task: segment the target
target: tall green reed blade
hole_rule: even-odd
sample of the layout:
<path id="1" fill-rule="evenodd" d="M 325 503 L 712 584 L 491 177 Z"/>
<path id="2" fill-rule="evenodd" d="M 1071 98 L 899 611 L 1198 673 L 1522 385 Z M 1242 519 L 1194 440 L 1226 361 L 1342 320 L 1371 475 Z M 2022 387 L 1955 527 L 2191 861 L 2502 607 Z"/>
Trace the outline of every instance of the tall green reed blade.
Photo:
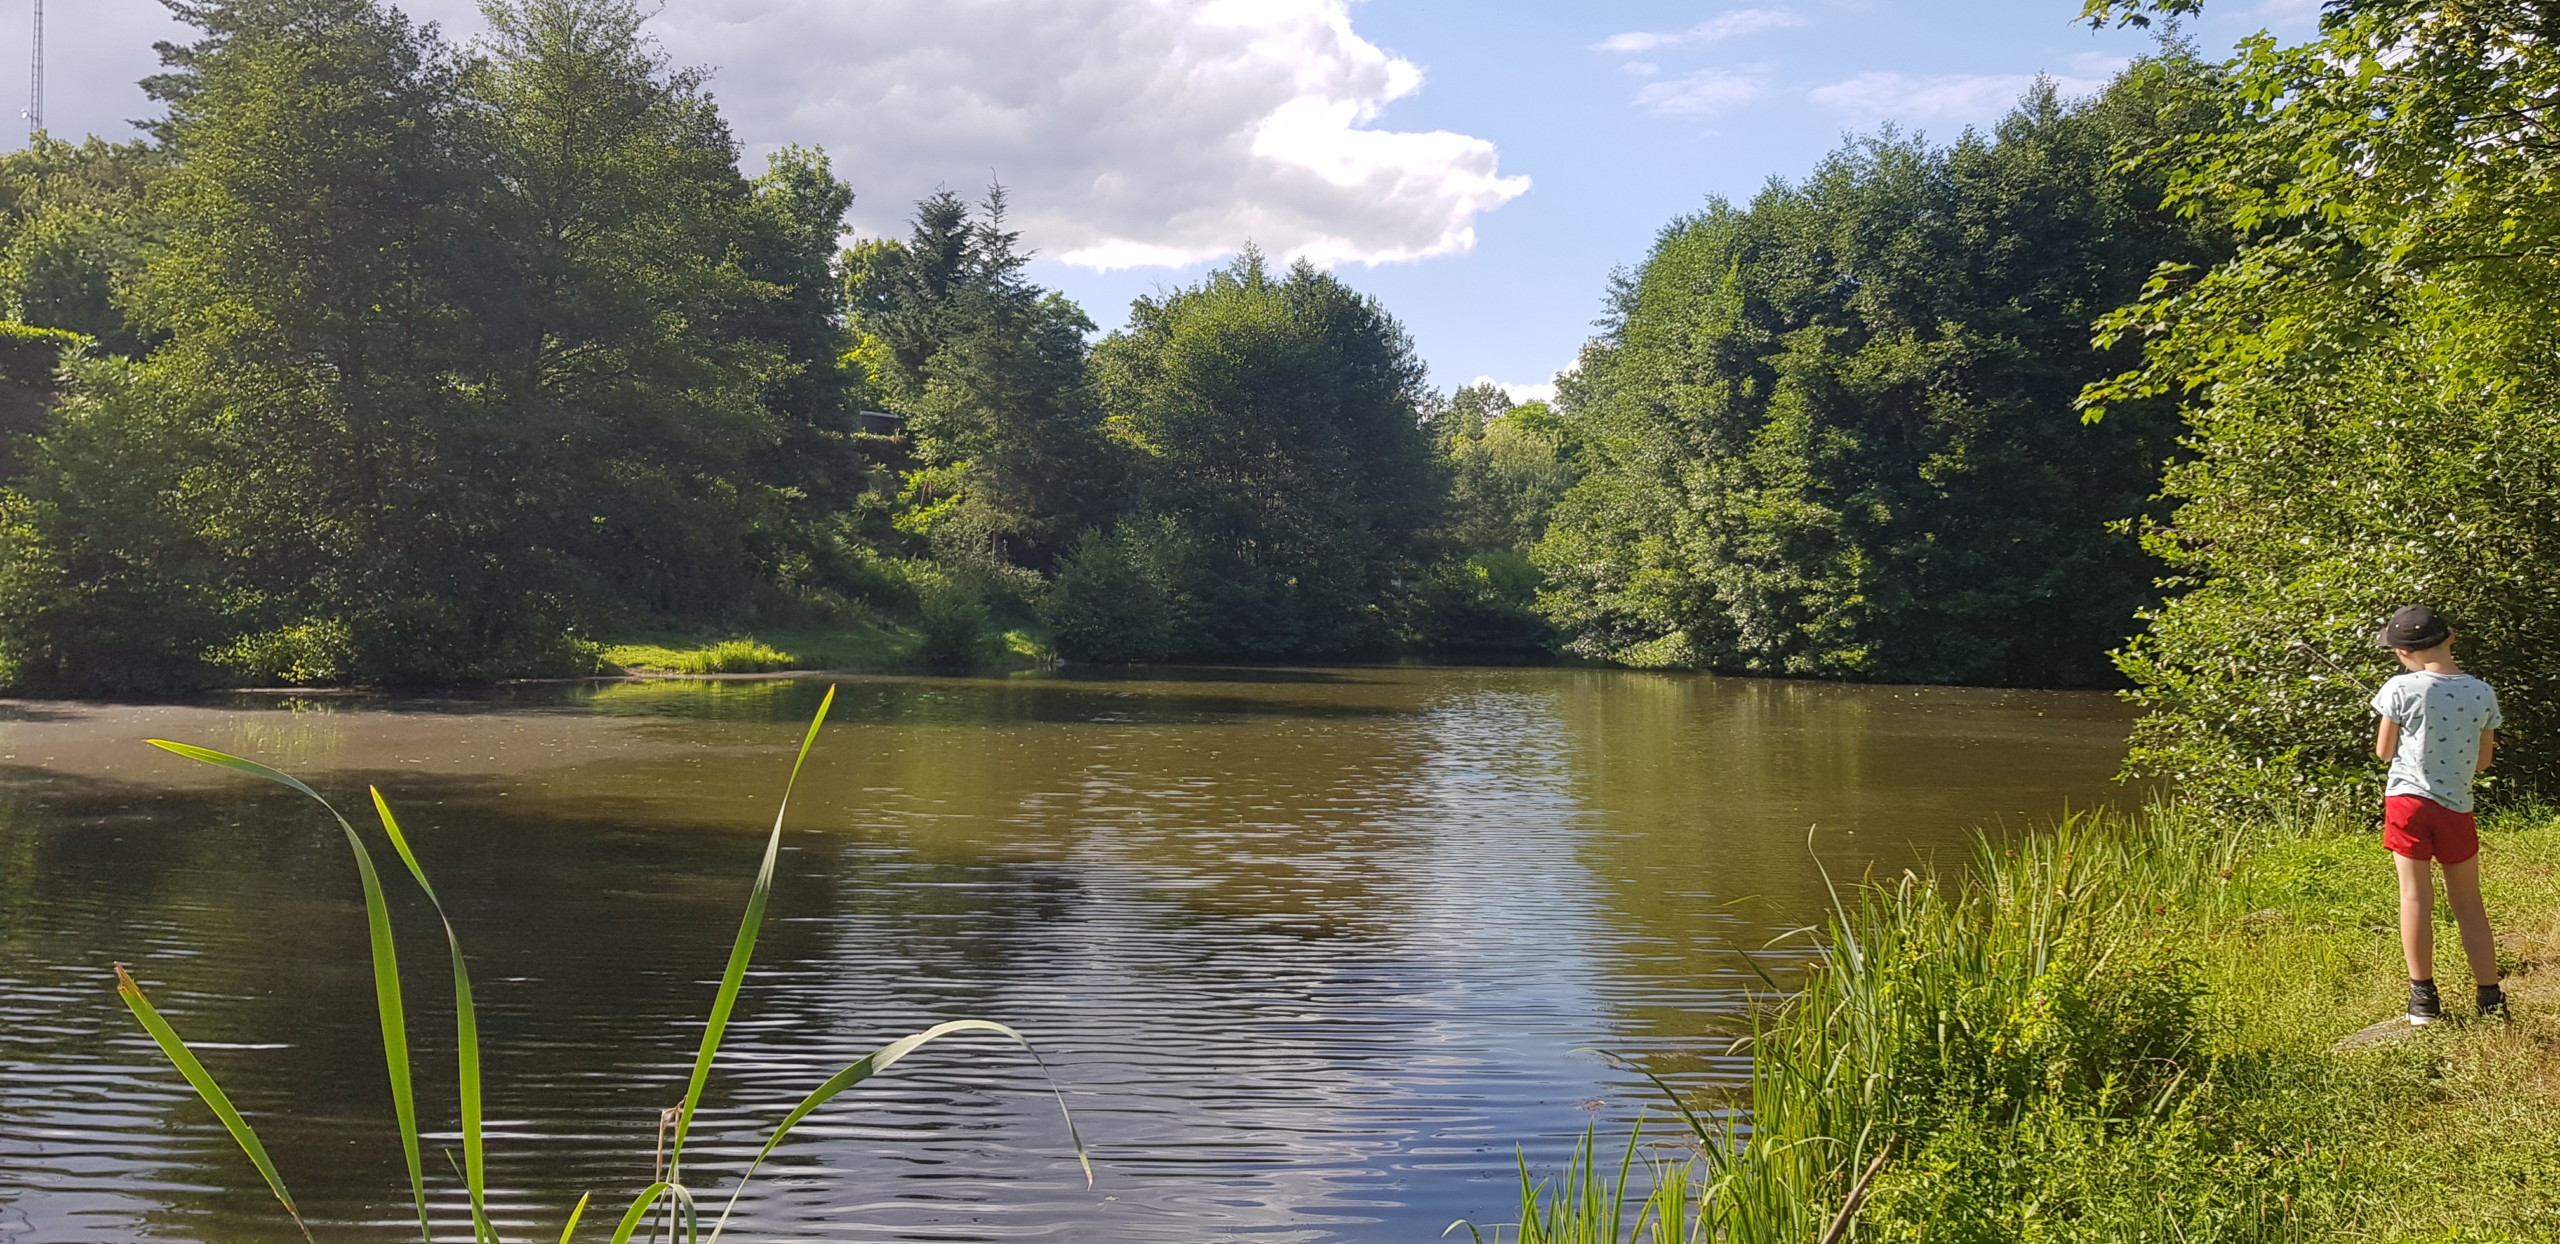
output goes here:
<path id="1" fill-rule="evenodd" d="M 371 855 L 350 823 L 324 797 L 297 778 L 262 764 L 208 748 L 161 739 L 148 739 L 152 745 L 182 757 L 240 772 L 288 787 L 319 803 L 340 826 L 355 860 L 363 889 L 374 973 L 376 998 L 387 1068 L 422 1241 L 432 1240 L 423 1189 L 423 1164 L 405 1022 L 405 1011 L 388 911 Z"/>
<path id="2" fill-rule="evenodd" d="M 119 996 L 167 1057 L 216 1115 L 267 1182 L 271 1190 L 308 1241 L 311 1237 L 291 1196 L 253 1127 L 245 1120 L 216 1081 L 144 995 L 123 964 L 114 964 Z"/>
<path id="3" fill-rule="evenodd" d="M 669 1185 L 681 1185 L 680 1166 L 683 1147 L 717 1050 L 734 1007 L 756 942 L 774 879 L 783 824 L 796 783 L 834 699 L 836 688 L 830 685 L 807 730 L 788 779 L 733 948 L 713 1005 L 670 1144 L 666 1181 Z"/>
<path id="4" fill-rule="evenodd" d="M 673 1192 L 673 1186 L 664 1180 L 650 1185 L 639 1194 L 624 1215 L 610 1239 L 611 1244 L 627 1244 L 658 1202 Z"/>
<path id="5" fill-rule="evenodd" d="M 454 981 L 460 1116 L 464 1142 L 464 1170 L 476 1240 L 485 1244 L 496 1244 L 497 1235 L 487 1216 L 481 1062 L 474 996 L 464 955 L 452 923 L 378 787 L 368 788 L 388 840 L 435 911 L 448 942 Z"/>
<path id="6" fill-rule="evenodd" d="M 712 1242 L 719 1240 L 747 1183 L 796 1125 L 837 1095 L 883 1071 L 925 1045 L 946 1036 L 967 1032 L 992 1032 L 1014 1040 L 1039 1063 L 1045 1077 L 1048 1069 L 1027 1037 L 1011 1027 L 990 1021 L 966 1019 L 944 1022 L 896 1040 L 849 1065 L 811 1092 L 777 1125 L 740 1180 L 710 1235 Z M 1081 1166 L 1090 1187 L 1094 1177 L 1091 1162 L 1053 1075 L 1049 1077 Z"/>

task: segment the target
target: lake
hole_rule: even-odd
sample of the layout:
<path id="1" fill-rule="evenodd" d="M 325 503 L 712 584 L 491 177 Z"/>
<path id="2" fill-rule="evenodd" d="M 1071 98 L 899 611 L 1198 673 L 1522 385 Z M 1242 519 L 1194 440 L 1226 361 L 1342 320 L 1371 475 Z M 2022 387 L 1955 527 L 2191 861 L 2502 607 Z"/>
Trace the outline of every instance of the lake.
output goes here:
<path id="1" fill-rule="evenodd" d="M 745 1239 L 1427 1242 L 1457 1218 L 1508 1222 L 1516 1205 L 1515 1153 L 1553 1165 L 1585 1128 L 1669 1117 L 1656 1092 L 1595 1050 L 1639 1061 L 1691 1089 L 1736 1082 L 1747 1007 L 1800 964 L 1833 885 L 1936 861 L 1959 865 L 1977 828 L 2012 833 L 2130 794 L 2113 783 L 2129 714 L 2105 694 L 1833 685 L 1608 669 L 1187 669 L 995 679 L 848 677 L 795 798 L 767 926 L 687 1156 L 692 1180 L 725 1187 L 777 1118 L 824 1077 L 887 1040 L 945 1018 L 993 1018 L 1027 1032 L 1063 1088 L 1098 1170 L 1088 1190 L 1045 1082 L 1018 1049 L 985 1037 L 944 1042 L 840 1098 L 797 1130 L 740 1203 Z M 299 1240 L 242 1154 L 117 1002 L 110 964 L 124 961 L 258 1127 L 321 1240 L 415 1238 L 374 1018 L 360 894 L 343 837 L 300 796 L 145 747 L 155 735 L 242 753 L 309 778 L 370 832 L 364 785 L 385 790 L 454 917 L 476 979 L 488 1072 L 493 1212 L 508 1239 L 552 1238 L 581 1191 L 598 1193 L 581 1238 L 599 1239 L 650 1173 L 659 1109 L 677 1102 L 799 735 L 825 684 L 762 680 L 538 685 L 442 698 L 246 696 L 178 706 L 0 702 L 0 1241 Z M 400 930 L 438 1213 L 458 1222 L 460 1192 L 437 1148 L 453 1148 L 450 987 L 437 929 L 379 842 Z"/>

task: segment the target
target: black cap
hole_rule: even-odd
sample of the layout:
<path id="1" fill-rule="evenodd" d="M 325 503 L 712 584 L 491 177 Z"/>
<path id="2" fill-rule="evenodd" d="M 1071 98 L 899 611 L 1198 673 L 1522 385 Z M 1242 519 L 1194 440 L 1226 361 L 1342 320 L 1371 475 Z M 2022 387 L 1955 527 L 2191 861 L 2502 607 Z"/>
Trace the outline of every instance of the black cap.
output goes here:
<path id="1" fill-rule="evenodd" d="M 2422 650 L 2434 648 L 2451 637 L 2451 628 L 2427 605 L 2411 605 L 2394 613 L 2376 636 L 2377 645 L 2385 649 Z"/>

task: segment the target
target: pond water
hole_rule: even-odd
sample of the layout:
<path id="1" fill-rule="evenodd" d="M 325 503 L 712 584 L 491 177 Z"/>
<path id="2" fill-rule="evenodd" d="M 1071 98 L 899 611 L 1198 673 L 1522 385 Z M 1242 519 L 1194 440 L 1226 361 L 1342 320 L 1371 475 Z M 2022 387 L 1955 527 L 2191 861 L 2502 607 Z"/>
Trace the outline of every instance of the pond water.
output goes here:
<path id="1" fill-rule="evenodd" d="M 990 1017 L 1028 1032 L 1064 1089 L 1098 1171 L 1089 1190 L 1044 1082 L 1017 1049 L 979 1037 L 934 1046 L 811 1118 L 746 1193 L 743 1239 L 1428 1241 L 1457 1218 L 1512 1218 L 1516 1152 L 1552 1164 L 1586 1127 L 1666 1115 L 1654 1091 L 1591 1050 L 1610 1050 L 1699 1088 L 1743 1074 L 1729 1045 L 1761 983 L 1744 951 L 1783 981 L 1827 904 L 1826 882 L 1961 856 L 1976 827 L 2020 829 L 2111 799 L 2127 718 L 2106 695 L 1825 685 L 1602 670 L 1390 668 L 1157 671 L 1120 678 L 847 678 L 794 804 L 771 913 L 687 1161 L 696 1182 L 735 1171 L 785 1109 L 828 1074 L 888 1039 L 944 1018 Z M 676 1102 L 816 683 L 770 680 L 543 686 L 440 699 L 247 697 L 183 707 L 0 703 L 0 1240 L 68 1244 L 145 1239 L 260 1242 L 299 1239 L 246 1161 L 115 999 L 110 964 L 126 962 L 260 1130 L 321 1240 L 414 1239 L 372 1007 L 360 895 L 343 838 L 300 797 L 143 746 L 165 736 L 250 755 L 307 777 L 353 814 L 379 783 L 452 911 L 477 979 L 489 1080 L 494 1212 L 507 1239 L 551 1238 L 581 1191 L 619 1208 L 649 1177 L 659 1108 Z M 385 850 L 433 1145 L 454 1148 L 449 990 L 436 930 Z M 438 1214 L 456 1222 L 459 1183 L 432 1152 Z"/>

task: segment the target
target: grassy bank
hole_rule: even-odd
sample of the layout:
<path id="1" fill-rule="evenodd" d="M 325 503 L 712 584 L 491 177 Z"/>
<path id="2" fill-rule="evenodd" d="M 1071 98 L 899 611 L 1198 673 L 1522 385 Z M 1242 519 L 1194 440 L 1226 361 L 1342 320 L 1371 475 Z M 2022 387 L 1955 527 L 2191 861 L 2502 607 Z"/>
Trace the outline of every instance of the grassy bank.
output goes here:
<path id="1" fill-rule="evenodd" d="M 1606 1227 L 1587 1160 L 1552 1186 L 1581 1189 L 1572 1212 L 1533 1188 L 1510 1240 L 1818 1241 L 1864 1176 L 1875 1171 L 1842 1241 L 2496 1241 L 2560 1239 L 2560 969 L 2560 861 L 2560 816 L 2537 812 L 2484 819 L 2485 886 L 2515 1007 L 2512 1023 L 2451 1023 L 2367 1047 L 2337 1049 L 2339 1039 L 2398 1012 L 2404 993 L 2392 872 L 2376 835 L 2346 822 L 2237 825 L 2173 809 L 2134 819 L 2076 821 L 2052 833 L 1990 849 L 1961 879 L 1906 875 L 1853 893 L 1828 933 L 1830 952 L 1801 995 L 1762 1018 L 1749 1102 L 1691 1103 L 1702 1157 L 1650 1173 L 1686 1190 Z M 2465 976 L 2450 926 L 2439 932 L 2439 976 L 2458 985 Z M 2468 1018 L 2468 989 L 2447 988 L 2448 1006 Z M 1642 1196 L 1648 1170 L 1638 1162 L 1629 1194 Z"/>
<path id="2" fill-rule="evenodd" d="M 638 636 L 602 646 L 600 659 L 608 668 L 634 674 L 687 675 L 755 673 L 790 670 L 885 671 L 922 669 L 998 671 L 1048 665 L 1057 659 L 1046 638 L 1022 629 L 981 631 L 957 636 L 938 636 L 929 628 L 893 623 L 859 623 L 819 630 L 761 630 L 750 633 Z"/>

